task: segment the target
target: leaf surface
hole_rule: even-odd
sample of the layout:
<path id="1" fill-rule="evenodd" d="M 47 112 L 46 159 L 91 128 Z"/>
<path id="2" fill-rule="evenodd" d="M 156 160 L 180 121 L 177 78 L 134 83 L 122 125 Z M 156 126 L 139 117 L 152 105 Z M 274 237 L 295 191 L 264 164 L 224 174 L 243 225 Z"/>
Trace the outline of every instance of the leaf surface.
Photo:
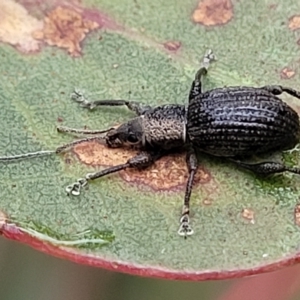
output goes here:
<path id="1" fill-rule="evenodd" d="M 191 82 L 206 49 L 213 49 L 218 58 L 204 82 L 205 89 L 233 85 L 260 86 L 273 83 L 298 88 L 299 84 L 299 34 L 300 4 L 294 1 L 234 2 L 223 0 L 183 1 L 170 0 L 166 1 L 124 0 L 118 2 L 87 0 L 80 3 L 76 1 L 46 1 L 48 3 L 6 0 L 0 7 L 7 15 L 0 22 L 0 54 L 1 76 L 0 89 L 1 157 L 41 150 L 53 150 L 58 146 L 71 141 L 73 137 L 56 133 L 56 126 L 62 125 L 77 128 L 104 129 L 127 120 L 134 116 L 124 108 L 105 108 L 94 111 L 85 110 L 70 100 L 69 96 L 75 87 L 84 89 L 91 99 L 134 99 L 153 106 L 165 103 L 186 103 Z M 213 158 L 199 153 L 200 165 L 191 200 L 191 213 L 194 235 L 184 241 L 177 233 L 187 174 L 184 153 L 171 155 L 162 159 L 145 171 L 125 171 L 95 181 L 78 197 L 67 197 L 65 190 L 66 186 L 94 170 L 124 162 L 135 153 L 119 149 L 107 149 L 93 141 L 74 147 L 69 153 L 0 164 L 2 231 L 4 236 L 27 243 L 42 251 L 83 263 L 146 276 L 197 280 L 236 277 L 270 270 L 298 261 L 300 236 L 298 210 L 300 176 L 286 174 L 262 178 L 241 169 L 221 158 Z M 299 150 L 281 155 L 288 165 L 299 165 Z M 284 100 L 300 113 L 300 101 L 284 94 Z"/>

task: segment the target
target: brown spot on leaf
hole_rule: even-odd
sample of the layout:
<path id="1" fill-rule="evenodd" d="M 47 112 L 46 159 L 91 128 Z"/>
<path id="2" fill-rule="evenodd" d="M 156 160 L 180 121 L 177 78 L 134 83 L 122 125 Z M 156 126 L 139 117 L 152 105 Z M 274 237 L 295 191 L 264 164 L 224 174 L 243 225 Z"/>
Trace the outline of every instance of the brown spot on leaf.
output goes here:
<path id="1" fill-rule="evenodd" d="M 206 198 L 203 200 L 203 204 L 207 206 L 213 205 L 212 204 L 212 199 L 208 198 Z"/>
<path id="2" fill-rule="evenodd" d="M 288 25 L 289 29 L 294 30 L 296 30 L 300 28 L 300 15 L 296 15 L 292 16 L 289 20 L 289 24 Z"/>
<path id="3" fill-rule="evenodd" d="M 251 221 L 249 222 L 253 224 L 255 223 L 254 216 L 254 212 L 253 210 L 248 208 L 245 208 L 243 209 L 241 214 L 243 218 L 249 221 Z"/>
<path id="4" fill-rule="evenodd" d="M 89 32 L 97 28 L 99 28 L 99 24 L 97 22 L 89 20 L 85 18 L 78 12 L 68 7 L 64 7 L 58 6 L 47 15 L 44 20 L 44 29 L 34 32 L 34 37 L 39 40 L 42 40 L 48 44 L 52 46 L 56 46 L 65 49 L 73 56 L 79 56 L 81 52 L 81 48 L 80 43 L 86 36 Z"/>
<path id="5" fill-rule="evenodd" d="M 170 51 L 175 52 L 181 47 L 181 42 L 179 41 L 168 41 L 163 44 L 164 48 Z"/>
<path id="6" fill-rule="evenodd" d="M 72 161 L 70 158 L 66 158 L 65 161 L 66 164 L 69 165 L 73 162 Z"/>
<path id="7" fill-rule="evenodd" d="M 233 16 L 233 6 L 231 0 L 203 0 L 199 2 L 198 6 L 194 12 L 192 18 L 194 22 L 204 24 L 202 25 L 211 26 L 220 25 L 225 24 L 231 20 Z"/>
<path id="8" fill-rule="evenodd" d="M 295 74 L 295 71 L 292 69 L 288 67 L 286 67 L 282 69 L 280 73 L 281 80 L 282 79 L 288 79 L 292 78 Z"/>
<path id="9" fill-rule="evenodd" d="M 0 1 L 0 41 L 17 47 L 18 50 L 26 53 L 31 52 L 38 51 L 40 46 L 38 41 L 35 40 L 32 36 L 32 32 L 42 29 L 43 23 L 35 18 L 29 15 L 25 8 L 19 4 L 13 1 L 9 0 L 4 1 Z"/>
<path id="10" fill-rule="evenodd" d="M 278 7 L 278 4 L 271 4 L 267 7 L 269 7 L 269 9 L 274 10 Z"/>
<path id="11" fill-rule="evenodd" d="M 294 210 L 294 221 L 297 226 L 300 226 L 300 204 L 296 204 Z"/>
<path id="12" fill-rule="evenodd" d="M 121 178 L 128 182 L 146 185 L 155 190 L 164 190 L 181 189 L 185 187 L 188 174 L 185 159 L 185 154 L 175 154 L 163 157 L 152 166 L 143 170 L 129 169 L 119 172 Z M 84 164 L 96 166 L 100 165 L 108 167 L 125 163 L 130 158 L 137 154 L 137 151 L 127 150 L 121 148 L 115 149 L 110 149 L 96 142 L 89 142 L 80 144 L 74 147 L 74 151 Z M 205 169 L 200 167 L 197 172 L 194 183 L 206 183 L 211 180 L 211 176 Z"/>
<path id="13" fill-rule="evenodd" d="M 6 225 L 8 219 L 6 214 L 2 211 L 0 211 L 0 233 L 2 228 L 4 225 Z"/>

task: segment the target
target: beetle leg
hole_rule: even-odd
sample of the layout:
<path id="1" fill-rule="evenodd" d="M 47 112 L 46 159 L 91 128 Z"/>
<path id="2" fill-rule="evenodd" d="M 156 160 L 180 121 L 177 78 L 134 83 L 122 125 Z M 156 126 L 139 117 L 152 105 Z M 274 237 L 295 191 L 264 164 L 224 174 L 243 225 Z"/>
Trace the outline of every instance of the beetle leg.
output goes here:
<path id="1" fill-rule="evenodd" d="M 148 167 L 161 157 L 164 156 L 162 152 L 155 153 L 153 152 L 142 152 L 128 160 L 126 163 L 114 166 L 97 172 L 91 173 L 86 174 L 85 178 L 80 178 L 74 183 L 66 187 L 67 195 L 71 194 L 75 196 L 80 195 L 81 189 L 87 185 L 89 181 L 94 180 L 119 171 L 123 170 L 127 168 L 131 168 L 142 169 Z"/>
<path id="2" fill-rule="evenodd" d="M 186 160 L 188 168 L 189 174 L 189 176 L 187 182 L 182 213 L 180 220 L 180 227 L 178 231 L 178 234 L 182 236 L 187 237 L 187 235 L 191 235 L 193 234 L 193 230 L 190 225 L 190 220 L 189 216 L 190 208 L 190 198 L 192 190 L 194 178 L 197 170 L 198 165 L 197 158 L 195 152 L 193 148 L 192 148 L 187 152 L 187 156 Z"/>
<path id="3" fill-rule="evenodd" d="M 78 90 L 75 90 L 71 95 L 71 99 L 79 103 L 81 107 L 87 108 L 91 110 L 97 107 L 102 106 L 121 106 L 126 105 L 130 110 L 134 112 L 138 115 L 142 115 L 147 111 L 151 109 L 152 109 L 151 106 L 143 104 L 138 102 L 125 100 L 101 100 L 91 101 L 85 98 L 82 92 Z"/>
<path id="4" fill-rule="evenodd" d="M 235 160 L 230 160 L 236 163 L 240 166 L 246 169 L 253 171 L 253 172 L 267 175 L 268 174 L 272 174 L 284 172 L 289 172 L 294 173 L 300 175 L 300 168 L 296 167 L 290 167 L 283 165 L 285 164 L 274 162 L 265 162 L 253 164 L 245 163 L 241 161 Z"/>
<path id="5" fill-rule="evenodd" d="M 262 87 L 264 89 L 270 92 L 275 95 L 279 95 L 285 92 L 295 97 L 300 99 L 300 92 L 295 90 L 291 88 L 278 85 L 271 85 Z"/>
<path id="6" fill-rule="evenodd" d="M 205 54 L 200 68 L 197 72 L 195 76 L 195 79 L 192 84 L 189 95 L 189 101 L 190 101 L 202 93 L 202 83 L 201 81 L 203 76 L 207 74 L 208 69 L 210 65 L 216 58 L 211 49 L 209 49 Z"/>

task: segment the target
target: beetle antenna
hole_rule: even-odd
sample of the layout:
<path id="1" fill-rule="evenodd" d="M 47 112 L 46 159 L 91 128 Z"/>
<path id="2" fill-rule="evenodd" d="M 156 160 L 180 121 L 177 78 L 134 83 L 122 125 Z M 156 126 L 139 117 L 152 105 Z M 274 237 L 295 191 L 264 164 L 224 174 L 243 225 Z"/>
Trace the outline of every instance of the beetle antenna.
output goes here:
<path id="1" fill-rule="evenodd" d="M 115 128 L 112 128 L 114 127 L 104 130 L 88 130 L 78 129 L 62 126 L 58 126 L 57 129 L 58 132 L 70 133 L 87 134 L 102 134 L 107 132 Z"/>
<path id="2" fill-rule="evenodd" d="M 23 154 L 18 155 L 8 156 L 0 157 L 0 161 L 12 161 L 14 160 L 30 158 L 34 157 L 43 156 L 51 154 L 56 153 L 56 151 L 50 150 L 48 151 L 43 151 L 31 152 Z"/>

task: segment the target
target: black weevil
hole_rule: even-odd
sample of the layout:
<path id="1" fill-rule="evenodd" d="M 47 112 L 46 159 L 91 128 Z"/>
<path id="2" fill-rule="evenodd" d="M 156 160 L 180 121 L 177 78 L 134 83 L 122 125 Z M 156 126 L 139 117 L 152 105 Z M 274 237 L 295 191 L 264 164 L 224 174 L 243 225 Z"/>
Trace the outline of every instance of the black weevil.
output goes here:
<path id="1" fill-rule="evenodd" d="M 116 128 L 100 131 L 79 130 L 65 127 L 57 127 L 58 132 L 70 132 L 94 135 L 59 147 L 54 151 L 44 151 L 0 158 L 5 161 L 53 153 L 60 153 L 72 146 L 90 140 L 97 140 L 105 143 L 107 147 L 132 147 L 140 149 L 140 153 L 123 164 L 111 167 L 94 173 L 90 173 L 66 188 L 68 194 L 79 195 L 82 188 L 90 181 L 127 168 L 143 169 L 151 165 L 161 157 L 177 149 L 184 148 L 187 152 L 186 160 L 189 174 L 187 182 L 180 222 L 179 235 L 185 236 L 193 234 L 189 219 L 190 199 L 194 177 L 198 166 L 196 150 L 202 151 L 215 156 L 225 157 L 242 167 L 261 174 L 272 174 L 286 171 L 300 174 L 300 168 L 292 168 L 276 162 L 266 162 L 251 164 L 241 158 L 258 154 L 263 154 L 291 149 L 299 142 L 300 136 L 299 118 L 297 113 L 277 96 L 284 92 L 300 99 L 300 92 L 287 87 L 275 85 L 256 88 L 252 87 L 232 87 L 216 88 L 202 93 L 201 77 L 206 74 L 209 65 L 214 59 L 213 51 L 208 51 L 204 57 L 202 65 L 196 74 L 189 95 L 189 102 L 187 106 L 183 105 L 168 104 L 153 108 L 149 106 L 136 102 L 124 100 L 109 100 L 89 101 L 77 90 L 71 97 L 83 107 L 91 109 L 101 106 L 126 106 L 138 116 Z"/>

